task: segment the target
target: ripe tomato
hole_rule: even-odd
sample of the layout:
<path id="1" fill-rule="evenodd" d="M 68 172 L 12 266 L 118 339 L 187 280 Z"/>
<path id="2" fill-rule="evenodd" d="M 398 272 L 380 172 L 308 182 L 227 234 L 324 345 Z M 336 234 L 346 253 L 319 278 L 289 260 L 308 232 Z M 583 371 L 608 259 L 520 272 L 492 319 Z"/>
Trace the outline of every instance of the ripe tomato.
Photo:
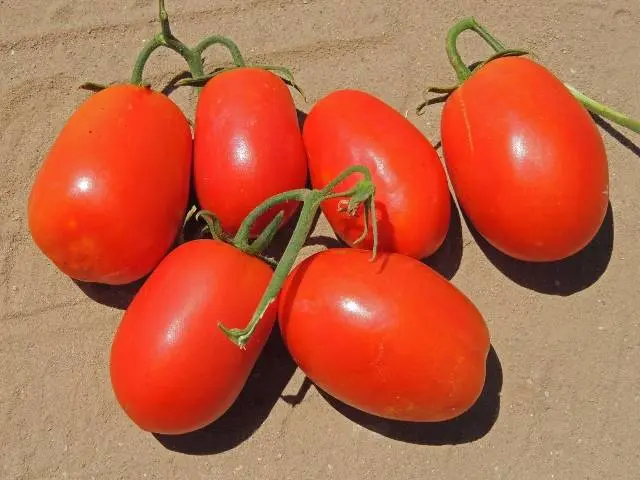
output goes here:
<path id="1" fill-rule="evenodd" d="M 374 262 L 370 262 L 370 251 L 345 248 L 327 250 L 312 256 L 300 263 L 289 275 L 281 292 L 278 317 L 284 341 L 296 363 L 314 383 L 343 402 L 365 412 L 389 419 L 426 422 L 447 420 L 460 415 L 474 404 L 483 389 L 487 356 L 490 348 L 488 331 L 480 312 L 460 291 L 434 271 L 419 261 L 403 255 L 390 253 L 380 254 Z"/>
<path id="2" fill-rule="evenodd" d="M 316 103 L 306 119 L 303 130 L 303 137 L 307 151 L 312 185 L 316 188 L 322 188 L 346 168 L 353 165 L 365 165 L 371 170 L 376 188 L 376 204 L 379 226 L 379 247 L 381 251 L 391 251 L 422 259 L 435 252 L 444 241 L 450 222 L 450 197 L 444 168 L 433 146 L 411 122 L 379 99 L 365 92 L 354 90 L 341 90 L 333 92 Z M 354 217 L 339 209 L 339 199 L 334 199 L 323 202 L 322 210 L 336 234 L 351 246 L 362 235 L 364 218 L 362 212 Z M 371 249 L 373 237 L 371 231 L 359 247 Z M 344 190 L 351 188 L 359 178 L 353 178 L 344 182 Z"/>
<path id="3" fill-rule="evenodd" d="M 144 277 L 157 265 L 172 245 L 181 227 L 188 201 L 192 154 L 192 139 L 188 121 L 176 105 L 164 95 L 147 88 L 125 84 L 112 86 L 88 98 L 70 118 L 55 141 L 35 179 L 28 202 L 28 223 L 34 242 L 59 269 L 76 280 L 109 284 L 126 284 Z"/>
<path id="4" fill-rule="evenodd" d="M 245 350 L 238 348 L 216 327 L 219 321 L 230 327 L 244 327 L 251 317 L 272 275 L 272 269 L 263 262 L 217 240 L 195 240 L 181 245 L 167 255 L 146 281 L 126 312 L 117 331 L 112 345 L 110 370 L 112 385 L 118 401 L 127 414 L 140 428 L 154 433 L 179 434 L 197 430 L 219 418 L 236 400 L 269 336 L 275 321 L 277 301 L 270 305 Z"/>
<path id="5" fill-rule="evenodd" d="M 201 92 L 196 111 L 194 142 L 194 177 L 196 193 L 201 207 L 214 213 L 227 233 L 235 233 L 246 216 L 263 201 L 272 196 L 285 191 L 304 187 L 307 180 L 307 163 L 295 106 L 287 85 L 273 73 L 260 68 L 242 67 L 221 73 L 207 82 Z M 261 232 L 279 211 L 285 211 L 284 225 L 297 208 L 297 202 L 287 202 L 271 209 L 254 224 L 252 234 Z"/>
<path id="6" fill-rule="evenodd" d="M 608 204 L 608 165 L 602 138 L 588 113 L 559 80 L 543 67 L 528 59 L 511 57 L 494 60 L 475 72 L 447 99 L 441 119 L 442 141 L 445 161 L 456 196 L 471 222 L 482 236 L 497 249 L 510 256 L 527 261 L 551 261 L 563 259 L 579 251 L 593 239 L 603 222 Z"/>

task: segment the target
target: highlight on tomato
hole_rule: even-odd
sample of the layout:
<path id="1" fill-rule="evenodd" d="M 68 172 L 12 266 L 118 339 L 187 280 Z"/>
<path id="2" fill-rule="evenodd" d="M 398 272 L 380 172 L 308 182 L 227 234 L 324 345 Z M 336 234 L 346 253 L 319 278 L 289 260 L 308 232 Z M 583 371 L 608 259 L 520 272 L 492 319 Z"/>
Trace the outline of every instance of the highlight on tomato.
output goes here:
<path id="1" fill-rule="evenodd" d="M 192 164 L 193 142 L 189 122 L 177 105 L 166 96 L 152 89 L 143 79 L 144 66 L 152 53 L 159 47 L 178 49 L 170 30 L 163 0 L 159 0 L 159 9 L 162 32 L 146 43 L 136 59 L 130 81 L 107 86 L 88 82 L 81 87 L 96 92 L 78 107 L 68 120 L 54 142 L 36 176 L 28 200 L 28 225 L 35 244 L 63 273 L 78 281 L 116 285 L 128 284 L 146 277 L 159 263 L 175 244 L 181 230 L 188 204 Z M 202 72 L 194 58 L 189 63 L 195 73 Z"/>
<path id="2" fill-rule="evenodd" d="M 222 319 L 230 326 L 243 326 L 248 321 L 272 275 L 272 270 L 267 263 L 219 240 L 202 239 L 185 242 L 168 254 L 145 282 L 124 315 L 113 340 L 110 359 L 110 378 L 118 403 L 137 426 L 146 431 L 165 434 L 179 434 L 198 430 L 222 416 L 235 401 L 245 384 L 269 336 L 276 318 L 277 302 L 273 302 L 267 309 L 248 346 L 243 351 L 231 343 L 215 325 L 215 321 Z"/>
<path id="3" fill-rule="evenodd" d="M 280 77 L 263 68 L 247 66 L 241 58 L 235 67 L 217 74 L 207 82 L 202 90 L 197 104 L 194 135 L 194 185 L 199 204 L 216 215 L 225 231 L 234 234 L 245 217 L 263 201 L 281 192 L 305 187 L 307 180 L 307 161 L 295 105 L 288 87 Z M 287 222 L 298 208 L 296 202 L 288 202 L 269 211 L 254 225 L 253 235 L 262 230 L 281 210 Z"/>
<path id="4" fill-rule="evenodd" d="M 34 243 L 63 273 L 79 281 L 117 285 L 130 283 L 147 275 L 171 248 L 180 230 L 187 207 L 192 159 L 192 137 L 187 119 L 176 105 L 160 93 L 134 82 L 109 86 L 88 98 L 71 116 L 55 140 L 34 180 L 28 201 L 28 224 Z"/>
<path id="5" fill-rule="evenodd" d="M 353 248 L 336 248 L 317 253 L 301 262 L 287 278 L 279 297 L 278 321 L 284 342 L 299 367 L 315 384 L 340 401 L 367 413 L 388 419 L 416 422 L 437 422 L 453 419 L 471 408 L 483 391 L 487 357 L 490 347 L 489 333 L 481 313 L 463 293 L 425 264 L 408 256 L 392 253 L 380 253 L 372 263 L 369 251 Z"/>
<path id="6" fill-rule="evenodd" d="M 510 256 L 524 261 L 543 262 L 562 260 L 578 252 L 591 242 L 602 225 L 608 206 L 609 194 L 607 157 L 602 138 L 587 109 L 604 115 L 622 125 L 640 131 L 639 123 L 598 103 L 563 83 L 544 67 L 522 56 L 527 52 L 508 50 L 473 19 L 464 19 L 449 30 L 447 42 L 447 52 L 460 84 L 450 88 L 433 88 L 428 91 L 448 94 L 441 118 L 442 145 L 445 163 L 457 199 L 476 230 L 495 248 Z M 474 30 L 498 52 L 472 71 L 463 62 L 456 49 L 456 39 L 465 30 Z"/>
<path id="7" fill-rule="evenodd" d="M 376 188 L 376 204 L 379 227 L 379 250 L 400 253 L 419 259 L 430 256 L 443 244 L 449 227 L 451 214 L 450 197 L 445 170 L 435 149 L 426 137 L 406 118 L 383 101 L 364 91 L 346 89 L 332 92 L 314 105 L 304 123 L 303 138 L 309 162 L 309 168 L 312 185 L 317 188 L 324 186 L 343 169 L 353 165 L 365 165 L 371 170 Z M 364 215 L 350 216 L 340 209 L 339 199 L 331 199 L 322 204 L 322 210 L 336 234 L 352 247 L 363 229 Z M 371 248 L 373 241 L 370 233 L 359 246 L 363 248 Z"/>

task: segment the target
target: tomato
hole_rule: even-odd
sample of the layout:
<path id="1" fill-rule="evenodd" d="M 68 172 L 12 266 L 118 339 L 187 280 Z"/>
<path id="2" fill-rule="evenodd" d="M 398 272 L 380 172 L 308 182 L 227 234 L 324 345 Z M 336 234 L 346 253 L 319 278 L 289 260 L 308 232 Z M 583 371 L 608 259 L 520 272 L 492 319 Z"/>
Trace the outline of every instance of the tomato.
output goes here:
<path id="1" fill-rule="evenodd" d="M 273 73 L 260 68 L 242 67 L 221 73 L 207 82 L 201 92 L 196 111 L 194 142 L 194 177 L 196 194 L 202 208 L 213 212 L 220 221 L 223 229 L 229 233 L 235 233 L 246 216 L 263 201 L 272 196 L 293 189 L 304 188 L 307 180 L 307 161 L 294 103 L 286 84 Z M 283 224 L 290 218 L 297 208 L 297 202 L 286 202 L 266 212 L 254 226 L 251 233 L 259 233 L 280 210 L 285 213 Z"/>
<path id="2" fill-rule="evenodd" d="M 594 238 L 604 219 L 608 204 L 608 165 L 602 138 L 587 111 L 555 76 L 542 66 L 527 58 L 498 58 L 473 73 L 446 101 L 441 120 L 442 140 L 445 163 L 458 201 L 476 230 L 493 246 L 504 253 L 521 260 L 538 262 L 560 260 L 578 252 Z"/>
<path id="3" fill-rule="evenodd" d="M 28 223 L 34 241 L 40 249 L 62 272 L 79 281 L 113 284 L 126 284 L 144 277 L 156 266 L 171 247 L 180 230 L 188 200 L 192 155 L 192 138 L 188 121 L 177 106 L 165 96 L 150 89 L 129 84 L 112 86 L 88 98 L 72 115 L 56 139 L 37 174 L 28 200 Z"/>
<path id="4" fill-rule="evenodd" d="M 271 267 L 260 260 L 217 240 L 194 240 L 181 245 L 167 255 L 146 281 L 125 313 L 113 340 L 110 367 L 112 385 L 117 399 L 126 413 L 140 428 L 154 433 L 179 434 L 194 431 L 218 419 L 236 400 L 269 336 L 275 322 L 277 301 L 270 305 L 244 351 L 232 343 L 216 325 L 221 322 L 228 327 L 244 327 L 251 317 L 272 275 Z"/>
<path id="5" fill-rule="evenodd" d="M 417 258 L 424 258 L 435 252 L 442 245 L 447 233 L 451 216 L 450 197 L 444 168 L 434 148 L 421 132 L 406 118 L 379 99 L 365 92 L 354 90 L 340 90 L 331 93 L 316 103 L 306 119 L 303 130 L 303 138 L 308 155 L 311 181 L 314 188 L 322 188 L 346 168 L 353 165 L 364 165 L 371 170 L 376 188 L 376 210 L 379 226 L 379 250 L 400 253 Z M 364 217 L 362 213 L 352 217 L 340 209 L 339 198 L 323 202 L 322 210 L 336 234 L 351 247 L 363 232 Z M 358 246 L 369 250 L 372 246 L 372 231 Z M 359 178 L 353 178 L 343 183 L 345 190 L 353 186 Z"/>
<path id="6" fill-rule="evenodd" d="M 486 361 L 490 346 L 488 330 L 479 311 L 459 290 L 434 271 L 416 259 L 396 253 L 380 253 L 374 262 L 370 261 L 371 251 L 349 248 L 324 250 L 304 260 L 290 274 L 281 290 L 278 317 L 283 339 L 294 360 L 309 378 L 321 388 L 342 402 L 368 413 L 390 419 L 420 422 L 434 422 L 454 418 L 470 408 L 481 394 L 485 380 Z"/>

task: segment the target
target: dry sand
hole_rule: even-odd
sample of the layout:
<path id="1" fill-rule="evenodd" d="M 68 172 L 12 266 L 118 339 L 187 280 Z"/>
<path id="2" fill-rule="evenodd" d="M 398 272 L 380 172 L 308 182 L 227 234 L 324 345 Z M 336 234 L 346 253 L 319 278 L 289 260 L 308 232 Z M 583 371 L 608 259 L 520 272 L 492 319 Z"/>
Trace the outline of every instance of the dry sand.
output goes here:
<path id="1" fill-rule="evenodd" d="M 327 399 L 313 387 L 307 388 L 276 336 L 235 407 L 224 418 L 201 433 L 179 438 L 155 437 L 136 428 L 117 406 L 109 384 L 108 359 L 110 343 L 128 294 L 97 288 L 84 292 L 49 263 L 31 243 L 24 215 L 28 190 L 44 154 L 72 111 L 88 94 L 76 88 L 85 80 L 104 82 L 127 79 L 137 51 L 157 30 L 155 1 L 96 2 L 85 0 L 0 0 L 0 198 L 0 296 L 0 479 L 199 479 L 494 479 L 634 479 L 640 468 L 640 290 L 640 153 L 638 136 L 600 124 L 610 157 L 611 213 L 596 241 L 574 260 L 542 269 L 519 265 L 478 244 L 456 214 L 447 246 L 431 261 L 480 307 L 491 327 L 493 348 L 485 394 L 471 413 L 449 424 L 429 426 L 396 424 L 363 415 Z M 210 32 L 228 35 L 237 41 L 251 62 L 290 65 L 309 95 L 308 105 L 295 98 L 305 112 L 317 98 L 339 87 L 363 88 L 379 96 L 404 113 L 435 143 L 438 139 L 439 106 L 420 119 L 412 113 L 425 83 L 448 84 L 454 79 L 442 45 L 446 28 L 462 16 L 475 15 L 510 46 L 528 48 L 560 77 L 608 104 L 640 116 L 640 3 L 636 0 L 565 0 L 549 1 L 459 0 L 350 1 L 290 0 L 221 1 L 189 0 L 167 2 L 175 34 L 192 44 Z M 163 52 L 150 63 L 146 76 L 160 88 L 183 66 L 177 55 Z M 484 57 L 489 51 L 470 34 L 460 44 L 468 61 Z M 191 116 L 196 99 L 188 89 L 179 89 L 171 95 Z M 218 51 L 210 56 L 210 64 L 226 58 Z M 319 222 L 319 234 L 327 234 L 326 224 Z M 322 247 L 307 247 L 305 255 Z"/>

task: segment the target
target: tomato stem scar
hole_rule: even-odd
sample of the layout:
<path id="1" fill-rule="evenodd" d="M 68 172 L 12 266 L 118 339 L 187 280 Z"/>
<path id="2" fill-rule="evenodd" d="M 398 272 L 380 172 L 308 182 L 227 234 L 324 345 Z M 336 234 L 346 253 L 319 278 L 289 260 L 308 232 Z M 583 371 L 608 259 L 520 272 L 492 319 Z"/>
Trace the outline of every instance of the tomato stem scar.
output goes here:
<path id="1" fill-rule="evenodd" d="M 369 168 L 361 165 L 349 167 L 322 189 L 296 189 L 273 196 L 255 208 L 244 220 L 231 243 L 247 253 L 255 254 L 273 238 L 278 223 L 283 219 L 276 217 L 252 245 L 248 244 L 249 233 L 254 222 L 273 206 L 286 201 L 298 201 L 303 203 L 298 222 L 281 259 L 277 265 L 273 275 L 249 323 L 244 329 L 228 328 L 221 323 L 217 325 L 230 340 L 241 348 L 245 347 L 270 304 L 276 299 L 290 271 L 312 228 L 317 211 L 325 200 L 336 198 L 348 198 L 347 209 L 350 214 L 355 215 L 360 206 L 364 204 L 365 216 L 365 231 L 361 239 L 366 236 L 370 224 L 372 229 L 373 243 L 371 260 L 377 256 L 378 233 L 377 220 L 375 212 L 375 188 Z M 354 173 L 360 173 L 364 178 L 348 191 L 337 192 L 333 191 L 339 184 Z"/>

